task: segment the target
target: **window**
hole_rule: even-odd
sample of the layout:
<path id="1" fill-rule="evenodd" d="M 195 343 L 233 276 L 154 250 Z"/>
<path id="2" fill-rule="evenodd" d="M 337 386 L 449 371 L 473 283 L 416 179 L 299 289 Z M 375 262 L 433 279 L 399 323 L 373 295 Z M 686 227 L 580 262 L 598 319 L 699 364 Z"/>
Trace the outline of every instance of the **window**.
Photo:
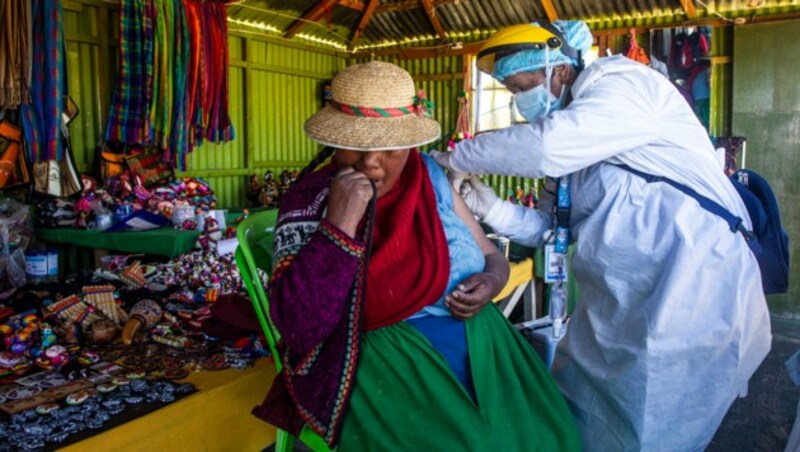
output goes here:
<path id="1" fill-rule="evenodd" d="M 501 84 L 495 80 L 489 75 L 479 71 L 473 61 L 472 75 L 473 74 L 471 99 L 473 99 L 472 111 L 474 115 L 471 119 L 476 134 L 485 131 L 508 127 L 512 124 L 512 113 L 515 123 L 524 122 L 524 118 L 512 106 L 512 94 Z"/>

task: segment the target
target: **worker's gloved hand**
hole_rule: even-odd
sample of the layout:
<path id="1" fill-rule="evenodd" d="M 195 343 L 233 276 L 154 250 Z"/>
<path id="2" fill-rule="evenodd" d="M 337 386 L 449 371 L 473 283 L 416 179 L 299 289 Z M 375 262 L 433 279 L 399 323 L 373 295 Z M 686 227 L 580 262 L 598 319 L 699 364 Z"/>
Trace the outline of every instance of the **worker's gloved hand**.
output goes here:
<path id="1" fill-rule="evenodd" d="M 501 201 L 492 188 L 482 182 L 477 175 L 469 175 L 461 185 L 460 193 L 466 204 L 473 214 L 483 220 L 494 204 Z"/>

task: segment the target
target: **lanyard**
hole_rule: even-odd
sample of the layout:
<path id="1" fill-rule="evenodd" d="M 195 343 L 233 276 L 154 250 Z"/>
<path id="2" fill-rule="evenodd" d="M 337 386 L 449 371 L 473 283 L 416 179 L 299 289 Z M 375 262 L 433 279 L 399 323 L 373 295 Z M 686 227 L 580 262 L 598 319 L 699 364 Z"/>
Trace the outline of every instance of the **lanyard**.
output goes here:
<path id="1" fill-rule="evenodd" d="M 570 176 L 566 175 L 558 179 L 557 199 L 556 208 L 553 218 L 553 229 L 555 233 L 555 243 L 547 245 L 545 249 L 546 260 L 546 282 L 551 283 L 550 290 L 550 298 L 549 316 L 553 323 L 553 338 L 560 338 L 562 323 L 567 315 L 568 291 L 565 283 L 567 279 L 567 252 L 569 239 L 570 201 Z"/>
<path id="2" fill-rule="evenodd" d="M 566 255 L 567 251 L 569 236 L 570 193 L 570 175 L 559 177 L 558 183 L 556 212 L 553 218 L 553 228 L 555 232 L 555 252 Z"/>

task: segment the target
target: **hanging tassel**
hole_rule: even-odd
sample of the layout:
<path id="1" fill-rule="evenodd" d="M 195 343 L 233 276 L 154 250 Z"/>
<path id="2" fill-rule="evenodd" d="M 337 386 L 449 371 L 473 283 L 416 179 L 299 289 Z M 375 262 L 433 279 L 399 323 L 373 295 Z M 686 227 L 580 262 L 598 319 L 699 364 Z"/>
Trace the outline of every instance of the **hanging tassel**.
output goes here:
<path id="1" fill-rule="evenodd" d="M 414 99 L 415 112 L 418 116 L 423 117 L 432 117 L 432 110 L 436 107 L 431 101 L 426 98 L 425 90 L 420 89 Z"/>

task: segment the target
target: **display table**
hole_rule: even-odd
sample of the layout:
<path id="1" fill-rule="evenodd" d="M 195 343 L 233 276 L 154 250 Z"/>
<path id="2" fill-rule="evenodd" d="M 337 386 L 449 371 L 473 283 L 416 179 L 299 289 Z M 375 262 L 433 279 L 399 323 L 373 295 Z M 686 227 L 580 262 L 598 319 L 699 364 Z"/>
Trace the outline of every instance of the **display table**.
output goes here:
<path id="1" fill-rule="evenodd" d="M 275 368 L 271 358 L 256 360 L 254 367 L 244 370 L 205 371 L 191 374 L 185 381 L 195 385 L 198 392 L 146 415 L 69 446 L 61 450 L 67 451 L 138 450 L 212 450 L 259 451 L 275 442 L 275 428 L 251 415 L 252 408 L 262 402 L 275 376 Z"/>
<path id="2" fill-rule="evenodd" d="M 132 231 L 108 233 L 100 231 L 69 228 L 49 229 L 36 229 L 36 237 L 45 242 L 97 249 L 110 250 L 129 253 L 144 253 L 162 255 L 171 258 L 192 250 L 201 232 L 174 229 L 170 227 L 165 227 L 146 231 Z"/>

